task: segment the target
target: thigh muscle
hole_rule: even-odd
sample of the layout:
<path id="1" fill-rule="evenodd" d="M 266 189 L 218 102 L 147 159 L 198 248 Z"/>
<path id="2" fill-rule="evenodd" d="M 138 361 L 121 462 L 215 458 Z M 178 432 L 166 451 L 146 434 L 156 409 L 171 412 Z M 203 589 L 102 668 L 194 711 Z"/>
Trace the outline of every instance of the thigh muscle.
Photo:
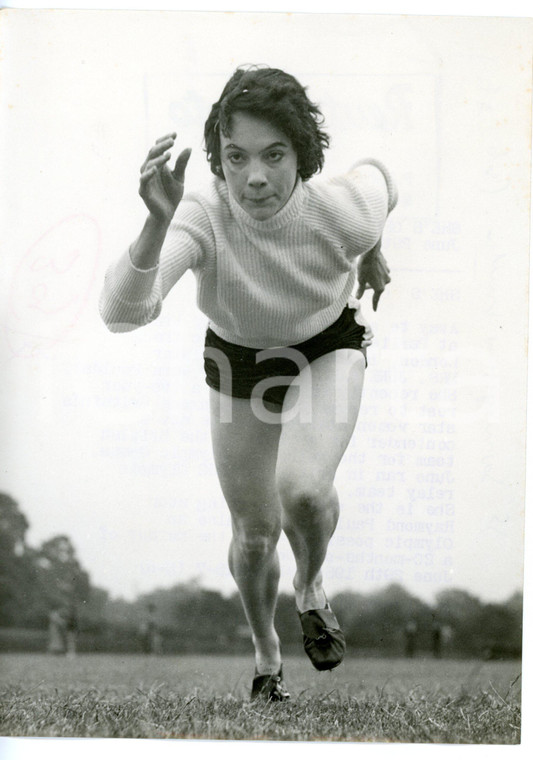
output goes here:
<path id="1" fill-rule="evenodd" d="M 352 349 L 342 349 L 327 354 L 312 362 L 290 387 L 284 405 L 292 411 L 283 422 L 278 452 L 277 472 L 279 480 L 296 479 L 305 483 L 322 482 L 326 488 L 331 486 L 336 470 L 352 436 L 359 410 L 363 385 L 365 361 L 362 353 Z"/>
<path id="2" fill-rule="evenodd" d="M 275 482 L 275 471 L 280 431 L 280 426 L 263 422 L 254 415 L 248 399 L 236 399 L 226 396 L 222 399 L 220 392 L 210 389 L 212 443 L 217 472 L 222 490 L 234 519 L 269 520 L 280 512 Z M 231 403 L 231 421 L 223 421 L 228 418 L 227 403 Z M 220 402 L 226 403 L 226 408 L 221 411 Z"/>

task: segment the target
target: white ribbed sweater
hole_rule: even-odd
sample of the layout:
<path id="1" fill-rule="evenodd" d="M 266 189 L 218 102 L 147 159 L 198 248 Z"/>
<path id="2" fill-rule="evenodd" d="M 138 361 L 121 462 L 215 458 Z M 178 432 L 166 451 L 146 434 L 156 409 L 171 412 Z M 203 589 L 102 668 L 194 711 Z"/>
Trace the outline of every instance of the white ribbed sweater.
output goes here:
<path id="1" fill-rule="evenodd" d="M 166 235 L 158 267 L 142 271 L 133 265 L 128 251 L 108 269 L 100 301 L 102 318 L 111 331 L 118 332 L 131 330 L 153 321 L 160 313 L 163 299 L 188 268 L 197 276 L 197 305 L 209 318 L 212 329 L 221 337 L 236 344 L 260 348 L 294 344 L 304 341 L 326 328 L 337 319 L 347 302 L 356 280 L 355 258 L 373 247 L 381 236 L 387 216 L 397 203 L 397 191 L 388 171 L 380 162 L 368 159 L 359 163 L 346 175 L 329 180 L 298 181 L 288 202 L 277 214 L 265 221 L 256 221 L 232 198 L 224 181 L 214 177 L 206 194 L 188 193 L 182 200 Z"/>

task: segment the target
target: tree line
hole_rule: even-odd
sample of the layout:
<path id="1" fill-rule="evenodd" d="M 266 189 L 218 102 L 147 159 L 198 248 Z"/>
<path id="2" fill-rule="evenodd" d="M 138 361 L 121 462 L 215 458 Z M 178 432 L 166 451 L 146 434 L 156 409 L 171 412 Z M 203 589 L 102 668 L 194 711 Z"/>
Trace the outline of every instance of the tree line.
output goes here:
<path id="1" fill-rule="evenodd" d="M 51 613 L 58 610 L 75 617 L 79 651 L 185 653 L 243 653 L 252 651 L 250 634 L 237 593 L 227 597 L 217 591 L 204 588 L 197 579 L 141 595 L 132 602 L 111 598 L 106 590 L 91 585 L 89 574 L 78 561 L 74 547 L 68 536 L 57 534 L 33 549 L 25 542 L 29 523 L 16 502 L 10 495 L 0 493 L 0 650 L 43 650 L 46 645 L 46 633 Z M 347 590 L 330 599 L 345 632 L 349 652 L 370 655 L 419 655 L 499 658 L 520 657 L 522 636 L 522 595 L 518 592 L 502 603 L 485 603 L 466 591 L 453 588 L 440 591 L 432 605 L 420 600 L 397 583 L 369 595 Z M 292 595 L 282 593 L 279 598 L 276 623 L 287 653 L 300 651 L 301 635 Z"/>

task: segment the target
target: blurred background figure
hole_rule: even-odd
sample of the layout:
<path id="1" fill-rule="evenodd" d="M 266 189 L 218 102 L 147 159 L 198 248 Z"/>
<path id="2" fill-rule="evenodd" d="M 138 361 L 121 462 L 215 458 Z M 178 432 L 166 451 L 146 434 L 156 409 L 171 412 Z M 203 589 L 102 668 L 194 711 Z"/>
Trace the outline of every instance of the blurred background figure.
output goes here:
<path id="1" fill-rule="evenodd" d="M 431 630 L 432 652 L 434 658 L 440 658 L 442 651 L 442 628 L 438 620 L 433 616 L 432 628 Z"/>
<path id="2" fill-rule="evenodd" d="M 149 603 L 146 607 L 146 615 L 140 626 L 139 630 L 141 642 L 142 651 L 147 654 L 157 654 L 161 653 L 161 636 L 156 618 L 156 609 L 154 603 Z"/>
<path id="3" fill-rule="evenodd" d="M 66 622 L 60 609 L 54 607 L 49 614 L 48 639 L 48 652 L 52 654 L 65 654 L 66 650 Z"/>
<path id="4" fill-rule="evenodd" d="M 416 623 L 413 619 L 407 622 L 404 630 L 405 644 L 405 657 L 413 657 L 415 653 L 416 647 L 416 641 L 418 629 Z"/>
<path id="5" fill-rule="evenodd" d="M 68 657 L 75 657 L 77 650 L 77 643 L 79 627 L 79 623 L 76 605 L 73 601 L 66 611 L 64 616 L 65 624 L 66 652 Z"/>

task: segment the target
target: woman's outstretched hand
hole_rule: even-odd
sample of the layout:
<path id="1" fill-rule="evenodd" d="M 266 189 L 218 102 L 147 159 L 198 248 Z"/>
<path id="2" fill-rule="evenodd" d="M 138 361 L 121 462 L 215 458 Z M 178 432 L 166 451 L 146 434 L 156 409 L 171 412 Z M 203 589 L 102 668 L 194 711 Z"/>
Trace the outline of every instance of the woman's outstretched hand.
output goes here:
<path id="1" fill-rule="evenodd" d="M 374 291 L 372 302 L 374 311 L 376 311 L 378 306 L 379 300 L 387 284 L 391 282 L 389 267 L 381 251 L 381 238 L 376 245 L 369 251 L 361 256 L 358 263 L 358 280 L 359 286 L 356 295 L 357 299 L 361 298 L 365 290 L 370 289 Z"/>
<path id="2" fill-rule="evenodd" d="M 168 167 L 170 152 L 177 136 L 174 132 L 158 139 L 149 152 L 145 161 L 141 167 L 139 194 L 153 217 L 169 224 L 184 193 L 184 179 L 185 171 L 191 152 L 190 148 L 183 150 L 178 157 L 173 170 Z"/>

